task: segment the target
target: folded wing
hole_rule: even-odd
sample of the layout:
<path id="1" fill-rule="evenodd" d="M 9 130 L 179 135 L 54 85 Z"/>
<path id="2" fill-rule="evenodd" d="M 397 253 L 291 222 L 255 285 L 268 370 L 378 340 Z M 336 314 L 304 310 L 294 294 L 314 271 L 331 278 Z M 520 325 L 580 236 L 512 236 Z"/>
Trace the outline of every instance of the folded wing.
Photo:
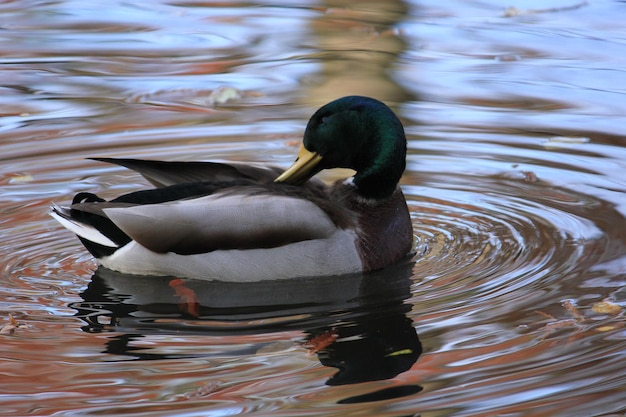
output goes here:
<path id="1" fill-rule="evenodd" d="M 336 225 L 324 211 L 315 204 L 307 199 L 268 194 L 252 196 L 234 193 L 224 194 L 219 192 L 214 194 L 192 199 L 155 204 L 116 207 L 113 205 L 103 209 L 104 214 L 127 235 L 146 248 L 159 253 L 170 252 L 181 254 L 193 254 L 217 250 L 263 248 L 274 247 L 305 240 L 329 238 L 337 229 Z"/>
<path id="2" fill-rule="evenodd" d="M 139 173 L 156 187 L 164 187 L 177 184 L 206 182 L 219 183 L 226 183 L 244 181 L 260 184 L 273 182 L 283 171 L 277 167 L 230 163 L 226 164 L 210 162 L 157 161 L 133 159 L 103 158 L 90 158 L 98 161 L 120 165 Z"/>

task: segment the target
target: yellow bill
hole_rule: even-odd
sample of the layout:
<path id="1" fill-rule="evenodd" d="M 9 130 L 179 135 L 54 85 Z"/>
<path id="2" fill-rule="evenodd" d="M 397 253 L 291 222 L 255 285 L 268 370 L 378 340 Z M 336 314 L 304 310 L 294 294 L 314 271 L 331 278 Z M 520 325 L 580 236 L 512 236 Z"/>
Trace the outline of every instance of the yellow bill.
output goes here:
<path id="1" fill-rule="evenodd" d="M 318 165 L 322 158 L 317 152 L 312 152 L 308 150 L 302 145 L 299 152 L 298 157 L 294 163 L 275 180 L 275 182 L 283 182 L 289 184 L 297 185 L 303 183 L 314 175 L 319 171 Z"/>

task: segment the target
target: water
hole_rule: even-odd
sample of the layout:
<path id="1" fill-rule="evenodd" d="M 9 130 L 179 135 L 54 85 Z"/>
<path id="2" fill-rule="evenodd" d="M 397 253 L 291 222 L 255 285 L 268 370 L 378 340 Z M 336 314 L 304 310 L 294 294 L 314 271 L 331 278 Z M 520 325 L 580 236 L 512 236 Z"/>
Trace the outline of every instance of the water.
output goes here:
<path id="1" fill-rule="evenodd" d="M 626 6 L 616 1 L 581 2 L 556 0 L 503 5 L 499 2 L 371 2 L 355 6 L 348 2 L 153 2 L 148 6 L 135 2 L 54 2 L 14 1 L 1 4 L 2 80 L 0 87 L 0 227 L 2 231 L 0 266 L 0 413 L 4 415 L 297 416 L 494 416 L 614 416 L 626 414 L 626 341 L 624 315 L 626 304 L 626 140 L 623 135 L 626 33 L 619 18 Z M 408 168 L 402 183 L 414 220 L 416 261 L 367 278 L 356 276 L 337 281 L 265 283 L 244 286 L 213 283 L 187 283 L 197 296 L 197 304 L 167 280 L 136 279 L 100 271 L 76 239 L 45 214 L 51 202 L 66 203 L 76 191 L 91 191 L 109 197 L 147 186 L 138 175 L 86 159 L 91 156 L 138 157 L 175 160 L 248 160 L 288 165 L 294 157 L 306 120 L 319 105 L 345 94 L 370 95 L 391 104 L 404 121 L 409 141 Z M 9 313 L 16 319 L 10 332 Z"/>

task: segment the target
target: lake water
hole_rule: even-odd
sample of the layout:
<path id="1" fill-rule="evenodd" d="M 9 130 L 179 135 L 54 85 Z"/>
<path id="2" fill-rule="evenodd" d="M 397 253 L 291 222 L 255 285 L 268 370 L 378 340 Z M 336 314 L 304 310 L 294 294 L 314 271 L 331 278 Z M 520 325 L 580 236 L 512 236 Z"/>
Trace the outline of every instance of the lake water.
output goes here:
<path id="1" fill-rule="evenodd" d="M 113 1 L 16 1 L 0 4 L 1 51 L 0 116 L 0 416 L 221 416 L 247 414 L 257 416 L 624 416 L 626 407 L 626 94 L 626 3 L 618 1 L 452 1 L 309 2 Z M 307 119 L 319 105 L 348 94 L 370 95 L 391 105 L 404 122 L 409 142 L 407 169 L 402 183 L 414 221 L 416 261 L 369 276 L 240 285 L 190 281 L 180 288 L 168 280 L 128 277 L 98 269 L 77 239 L 46 214 L 51 203 L 67 203 L 76 192 L 91 190 L 107 198 L 148 186 L 133 172 L 86 159 L 101 156 L 180 160 L 254 161 L 288 166 L 294 158 Z M 346 174 L 328 173 L 329 181 Z"/>

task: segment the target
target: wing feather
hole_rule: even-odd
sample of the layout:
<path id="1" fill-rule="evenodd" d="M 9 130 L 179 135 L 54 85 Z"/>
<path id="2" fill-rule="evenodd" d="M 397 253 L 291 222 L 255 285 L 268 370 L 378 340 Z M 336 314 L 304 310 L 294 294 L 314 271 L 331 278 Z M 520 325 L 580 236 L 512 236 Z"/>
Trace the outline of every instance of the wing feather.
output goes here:
<path id="1" fill-rule="evenodd" d="M 244 180 L 259 183 L 272 183 L 282 171 L 279 167 L 267 166 L 258 166 L 246 164 L 205 162 L 161 161 L 133 159 L 103 158 L 90 158 L 98 161 L 120 165 L 139 173 L 156 187 L 162 187 L 185 183 L 205 182 L 224 183 Z"/>
<path id="2" fill-rule="evenodd" d="M 275 247 L 299 241 L 328 238 L 336 230 L 336 226 L 326 212 L 309 200 L 285 196 L 232 194 L 215 193 L 211 195 L 180 201 L 129 207 L 112 207 L 103 209 L 104 213 L 125 233 L 144 247 L 159 253 L 172 252 L 182 254 L 190 254 L 206 252 L 221 249 L 243 249 Z"/>

